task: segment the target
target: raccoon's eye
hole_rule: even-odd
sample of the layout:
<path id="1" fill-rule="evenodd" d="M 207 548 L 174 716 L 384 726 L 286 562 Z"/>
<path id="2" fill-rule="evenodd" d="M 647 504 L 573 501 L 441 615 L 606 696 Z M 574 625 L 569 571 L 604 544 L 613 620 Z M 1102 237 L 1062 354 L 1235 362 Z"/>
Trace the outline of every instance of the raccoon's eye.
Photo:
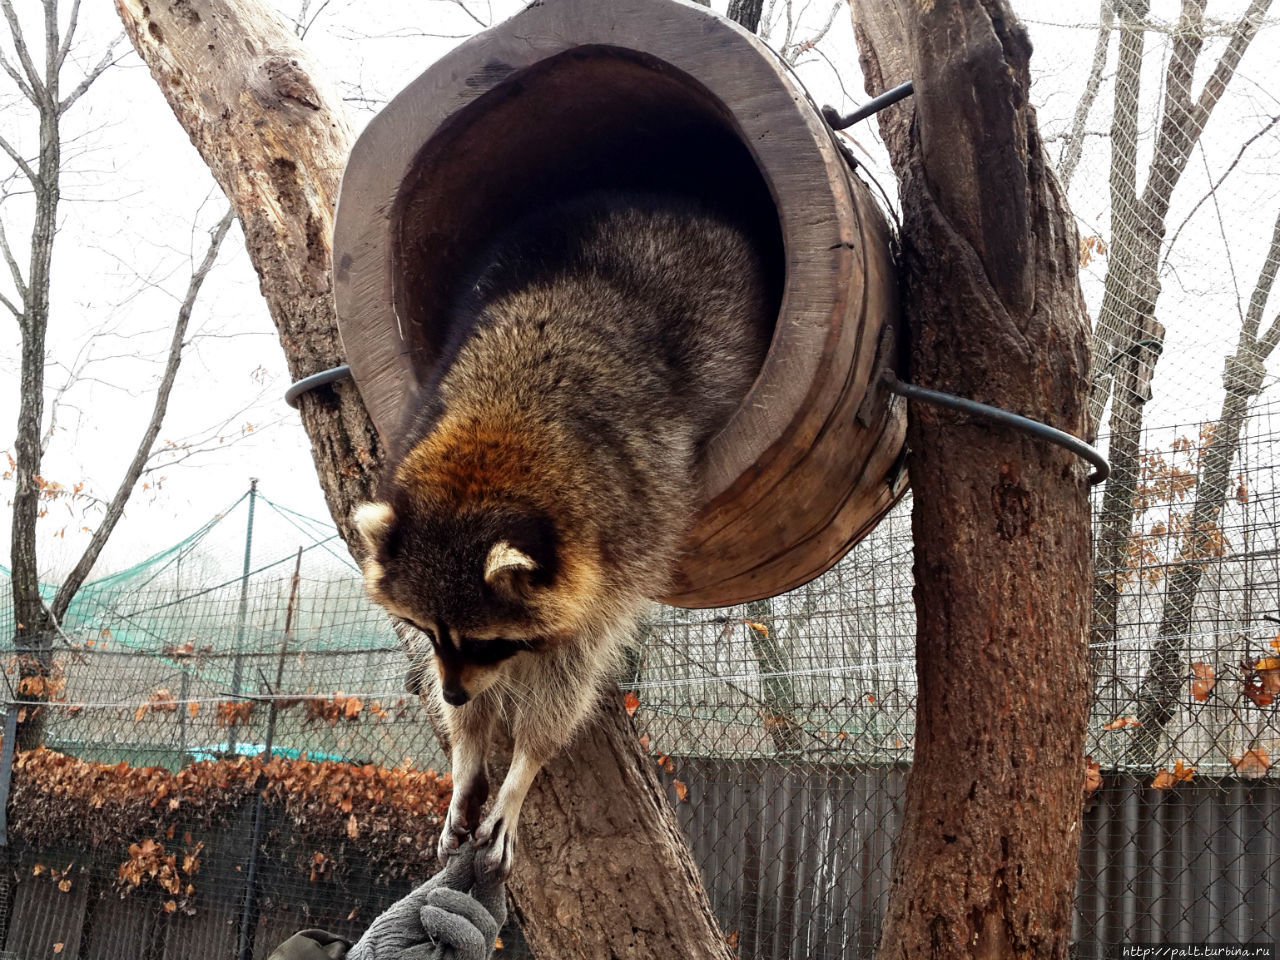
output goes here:
<path id="1" fill-rule="evenodd" d="M 433 646 L 438 649 L 439 644 L 435 632 L 431 629 L 422 625 L 411 619 L 401 617 L 401 621 L 427 636 Z"/>
<path id="2" fill-rule="evenodd" d="M 467 656 L 472 662 L 482 665 L 494 665 L 513 656 L 520 651 L 529 649 L 529 645 L 525 641 L 511 640 L 500 638 L 479 640 L 467 640 L 466 645 Z"/>

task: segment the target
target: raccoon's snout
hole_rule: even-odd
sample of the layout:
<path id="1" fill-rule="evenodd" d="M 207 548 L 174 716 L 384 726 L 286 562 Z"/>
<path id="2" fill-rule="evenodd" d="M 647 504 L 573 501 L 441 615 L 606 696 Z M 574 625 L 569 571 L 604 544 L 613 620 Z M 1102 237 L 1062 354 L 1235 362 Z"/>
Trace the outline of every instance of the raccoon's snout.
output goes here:
<path id="1" fill-rule="evenodd" d="M 461 706 L 469 702 L 470 696 L 466 690 L 460 686 L 455 687 L 451 686 L 442 687 L 442 698 L 449 704 L 453 706 Z"/>

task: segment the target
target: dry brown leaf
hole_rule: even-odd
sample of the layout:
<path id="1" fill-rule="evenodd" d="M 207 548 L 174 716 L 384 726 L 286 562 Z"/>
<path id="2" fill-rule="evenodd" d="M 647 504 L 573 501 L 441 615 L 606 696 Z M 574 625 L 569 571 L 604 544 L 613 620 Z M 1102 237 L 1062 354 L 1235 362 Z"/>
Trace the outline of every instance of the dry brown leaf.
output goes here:
<path id="1" fill-rule="evenodd" d="M 1205 662 L 1197 661 L 1191 665 L 1195 677 L 1191 686 L 1193 698 L 1200 702 L 1206 702 L 1216 682 L 1216 675 L 1213 667 Z"/>
<path id="2" fill-rule="evenodd" d="M 762 634 L 766 639 L 769 635 L 769 630 L 767 626 L 761 623 L 753 621 L 745 618 L 742 622 L 751 628 Z"/>
<path id="3" fill-rule="evenodd" d="M 1240 776 L 1247 779 L 1258 779 L 1264 777 L 1271 766 L 1272 762 L 1265 749 L 1260 747 L 1248 750 L 1240 757 L 1229 757 L 1230 761 Z"/>
<path id="4" fill-rule="evenodd" d="M 1171 772 L 1163 768 L 1158 770 L 1151 786 L 1156 789 L 1166 789 L 1173 786 L 1179 782 L 1192 780 L 1196 767 L 1186 766 L 1180 758 L 1176 762 L 1174 770 Z"/>
<path id="5" fill-rule="evenodd" d="M 628 691 L 624 697 L 624 704 L 626 712 L 628 716 L 633 716 L 638 708 L 640 702 L 637 694 L 632 691 Z"/>
<path id="6" fill-rule="evenodd" d="M 673 781 L 673 786 L 680 802 L 687 802 L 688 798 L 688 786 L 678 779 Z"/>
<path id="7" fill-rule="evenodd" d="M 59 954 L 63 952 L 64 946 L 64 942 L 58 942 L 53 944 L 52 951 L 55 954 Z"/>
<path id="8" fill-rule="evenodd" d="M 1103 780 L 1100 771 L 1100 763 L 1093 761 L 1091 756 L 1085 756 L 1086 777 L 1085 788 L 1086 793 L 1091 793 L 1102 786 Z"/>
<path id="9" fill-rule="evenodd" d="M 1103 730 L 1113 730 L 1122 729 L 1131 726 L 1138 726 L 1142 723 L 1133 717 L 1117 717 L 1103 726 Z"/>
<path id="10" fill-rule="evenodd" d="M 189 716 L 193 719 L 197 717 L 200 711 L 200 706 L 199 702 L 193 700 L 193 701 L 188 702 L 187 709 Z"/>
<path id="11" fill-rule="evenodd" d="M 346 832 L 348 837 L 354 840 L 359 838 L 359 825 L 355 814 L 349 814 L 346 824 Z"/>

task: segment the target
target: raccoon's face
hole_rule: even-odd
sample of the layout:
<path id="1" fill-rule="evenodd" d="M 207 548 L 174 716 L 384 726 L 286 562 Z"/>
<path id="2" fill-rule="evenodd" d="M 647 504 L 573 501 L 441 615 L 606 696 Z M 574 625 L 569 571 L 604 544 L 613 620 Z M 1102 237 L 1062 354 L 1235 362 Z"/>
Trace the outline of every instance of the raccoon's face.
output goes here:
<path id="1" fill-rule="evenodd" d="M 459 707 L 494 684 L 510 659 L 523 652 L 535 652 L 559 629 L 555 615 L 560 563 L 555 525 L 544 515 L 519 509 L 492 509 L 461 514 L 423 511 L 403 496 L 390 503 L 365 503 L 352 517 L 368 548 L 362 567 L 369 597 L 431 638 L 443 699 Z"/>

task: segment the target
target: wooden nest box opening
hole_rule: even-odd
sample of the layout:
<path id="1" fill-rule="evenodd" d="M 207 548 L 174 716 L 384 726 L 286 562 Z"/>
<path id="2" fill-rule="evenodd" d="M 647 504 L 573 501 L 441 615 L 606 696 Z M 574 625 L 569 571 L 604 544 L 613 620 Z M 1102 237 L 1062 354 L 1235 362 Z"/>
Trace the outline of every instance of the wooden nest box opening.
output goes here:
<path id="1" fill-rule="evenodd" d="M 463 44 L 417 78 L 371 122 L 354 147 L 344 178 L 334 228 L 335 300 L 348 362 L 375 424 L 391 451 L 398 449 L 397 431 L 420 402 L 447 334 L 445 319 L 456 285 L 502 226 L 545 205 L 602 188 L 686 195 L 732 213 L 747 225 L 773 269 L 771 314 L 777 316 L 769 352 L 748 397 L 709 445 L 700 468 L 705 504 L 693 526 L 667 602 L 682 606 L 716 606 L 769 596 L 800 585 L 827 569 L 867 532 L 902 493 L 903 404 L 877 385 L 879 369 L 894 362 L 897 307 L 886 225 L 864 186 L 851 174 L 823 120 L 782 64 L 754 37 L 702 7 L 675 0 L 545 0 Z"/>
<path id="2" fill-rule="evenodd" d="M 397 201 L 395 248 L 395 306 L 411 342 L 427 365 L 434 359 L 447 332 L 443 319 L 459 277 L 465 275 L 497 232 L 529 213 L 564 200 L 602 189 L 682 195 L 726 211 L 747 224 L 773 270 L 774 315 L 780 300 L 784 269 L 782 243 L 775 205 L 764 179 L 725 107 L 690 77 L 634 51 L 585 45 L 545 60 L 501 82 L 446 123 L 423 150 Z"/>

